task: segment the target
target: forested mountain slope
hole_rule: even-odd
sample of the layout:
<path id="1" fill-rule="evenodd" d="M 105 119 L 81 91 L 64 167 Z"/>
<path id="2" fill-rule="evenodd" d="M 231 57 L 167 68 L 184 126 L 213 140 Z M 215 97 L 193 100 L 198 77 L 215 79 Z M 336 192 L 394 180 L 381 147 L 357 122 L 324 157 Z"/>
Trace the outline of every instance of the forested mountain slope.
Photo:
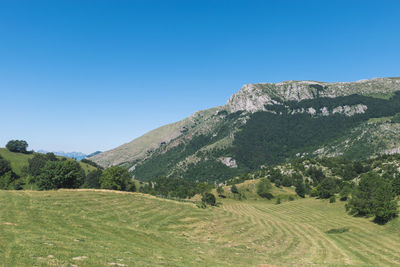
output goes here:
<path id="1" fill-rule="evenodd" d="M 160 176 L 175 177 L 209 182 L 226 180 L 239 174 L 254 170 L 263 165 L 277 164 L 294 158 L 308 156 L 335 156 L 342 155 L 350 159 L 365 158 L 376 154 L 397 152 L 400 148 L 400 141 L 397 137 L 400 132 L 400 78 L 378 78 L 376 79 L 342 83 L 327 83 L 311 81 L 291 81 L 274 84 L 269 83 L 251 84 L 246 85 L 236 94 L 232 96 L 224 106 L 197 112 L 185 120 L 159 128 L 143 136 L 113 150 L 101 153 L 90 159 L 104 166 L 118 165 L 127 166 L 138 180 L 150 180 Z"/>

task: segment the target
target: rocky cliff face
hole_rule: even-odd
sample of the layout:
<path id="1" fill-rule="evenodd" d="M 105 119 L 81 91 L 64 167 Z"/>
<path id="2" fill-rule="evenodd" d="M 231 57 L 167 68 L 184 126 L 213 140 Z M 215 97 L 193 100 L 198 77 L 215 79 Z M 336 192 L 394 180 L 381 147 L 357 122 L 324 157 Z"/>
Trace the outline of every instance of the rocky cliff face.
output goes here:
<path id="1" fill-rule="evenodd" d="M 266 109 L 264 105 L 282 103 L 286 101 L 299 101 L 307 99 L 312 99 L 318 97 L 332 97 L 345 96 L 353 94 L 367 95 L 378 94 L 389 94 L 394 92 L 400 90 L 400 80 L 395 78 L 376 78 L 369 80 L 363 80 L 355 82 L 345 82 L 329 83 L 310 81 L 289 81 L 278 83 L 269 83 L 247 84 L 242 87 L 239 92 L 231 96 L 225 106 L 229 112 L 243 111 L 254 112 Z"/>

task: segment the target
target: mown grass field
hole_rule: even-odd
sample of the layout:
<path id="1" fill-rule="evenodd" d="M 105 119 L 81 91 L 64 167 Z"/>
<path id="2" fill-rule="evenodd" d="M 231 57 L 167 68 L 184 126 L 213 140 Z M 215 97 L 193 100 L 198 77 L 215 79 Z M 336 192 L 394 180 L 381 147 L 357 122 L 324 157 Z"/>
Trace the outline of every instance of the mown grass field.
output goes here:
<path id="1" fill-rule="evenodd" d="M 398 218 L 384 226 L 376 225 L 369 219 L 351 217 L 345 213 L 344 206 L 341 202 L 330 204 L 326 201 L 307 198 L 284 202 L 278 206 L 271 201 L 249 199 L 245 201 L 225 199 L 220 207 L 201 209 L 192 204 L 160 199 L 137 193 L 118 193 L 110 191 L 72 191 L 63 190 L 42 192 L 34 191 L 0 191 L 0 261 L 2 266 L 346 266 L 400 266 L 400 223 Z M 325 233 L 329 230 L 343 227 L 348 228 L 348 232 L 333 234 Z"/>

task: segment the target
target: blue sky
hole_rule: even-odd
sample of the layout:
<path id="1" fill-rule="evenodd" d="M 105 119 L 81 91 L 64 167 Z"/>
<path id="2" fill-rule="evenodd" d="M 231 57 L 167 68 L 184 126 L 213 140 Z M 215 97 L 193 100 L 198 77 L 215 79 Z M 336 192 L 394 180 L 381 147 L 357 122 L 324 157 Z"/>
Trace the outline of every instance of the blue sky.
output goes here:
<path id="1" fill-rule="evenodd" d="M 37 149 L 91 152 L 110 149 L 135 138 L 156 127 L 183 119 L 198 110 L 221 105 L 245 83 L 292 80 L 348 81 L 385 76 L 400 76 L 400 1 L 237 1 L 231 0 L 171 1 L 94 1 L 40 1 L 0 0 L 0 146 L 4 146 L 9 139 L 27 139 L 31 149 Z"/>

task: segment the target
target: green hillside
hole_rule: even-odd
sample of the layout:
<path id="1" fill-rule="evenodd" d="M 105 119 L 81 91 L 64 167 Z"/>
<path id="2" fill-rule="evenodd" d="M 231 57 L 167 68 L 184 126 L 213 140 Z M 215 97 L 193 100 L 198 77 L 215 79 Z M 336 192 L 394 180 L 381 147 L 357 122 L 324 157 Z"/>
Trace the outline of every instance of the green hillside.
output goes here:
<path id="1" fill-rule="evenodd" d="M 19 175 L 22 175 L 22 169 L 24 166 L 28 166 L 28 160 L 33 157 L 33 154 L 27 154 L 11 152 L 5 148 L 0 148 L 0 156 L 9 161 L 14 172 Z M 97 169 L 96 168 L 92 166 L 82 162 L 79 162 L 79 163 L 87 175 L 89 171 Z M 67 158 L 67 160 L 72 160 L 74 159 Z M 59 157 L 57 158 L 61 158 L 63 157 Z"/>
<path id="2" fill-rule="evenodd" d="M 170 146 L 164 145 L 152 152 L 151 156 L 136 164 L 132 172 L 137 180 L 148 181 L 161 176 L 178 177 L 194 181 L 222 182 L 233 177 L 259 168 L 263 165 L 273 165 L 297 158 L 301 155 L 314 156 L 333 156 L 342 155 L 349 159 L 363 159 L 382 153 L 387 153 L 400 146 L 400 141 L 392 136 L 400 134 L 400 124 L 392 121 L 392 117 L 400 113 L 400 92 L 396 92 L 388 99 L 357 95 L 341 96 L 336 98 L 322 97 L 298 101 L 287 101 L 279 104 L 265 105 L 266 111 L 261 111 L 249 114 L 241 111 L 229 114 L 221 111 L 214 115 L 220 120 L 211 133 L 205 134 L 193 134 L 186 138 L 181 137 L 181 141 L 173 140 Z M 221 162 L 221 158 L 228 158 L 236 159 L 237 167 L 226 166 Z M 234 138 L 230 143 L 225 141 Z"/>
<path id="3" fill-rule="evenodd" d="M 4 148 L 0 148 L 0 156 L 9 161 L 11 165 L 11 167 L 16 174 L 21 175 L 22 173 L 22 169 L 24 166 L 28 166 L 28 159 L 32 158 L 34 154 L 27 154 L 11 152 L 8 149 Z"/>
<path id="4" fill-rule="evenodd" d="M 346 214 L 343 201 L 331 204 L 326 200 L 318 200 L 310 198 L 286 201 L 277 206 L 274 201 L 255 200 L 250 197 L 244 201 L 237 201 L 230 199 L 220 199 L 222 206 L 213 208 L 199 209 L 194 204 L 170 201 L 136 193 L 124 193 L 112 191 L 100 191 L 63 190 L 46 192 L 28 191 L 0 191 L 0 266 L 224 266 L 395 266 L 400 264 L 400 220 L 396 219 L 383 226 L 372 223 L 370 219 L 352 217 Z M 289 194 L 291 189 L 285 189 Z"/>

